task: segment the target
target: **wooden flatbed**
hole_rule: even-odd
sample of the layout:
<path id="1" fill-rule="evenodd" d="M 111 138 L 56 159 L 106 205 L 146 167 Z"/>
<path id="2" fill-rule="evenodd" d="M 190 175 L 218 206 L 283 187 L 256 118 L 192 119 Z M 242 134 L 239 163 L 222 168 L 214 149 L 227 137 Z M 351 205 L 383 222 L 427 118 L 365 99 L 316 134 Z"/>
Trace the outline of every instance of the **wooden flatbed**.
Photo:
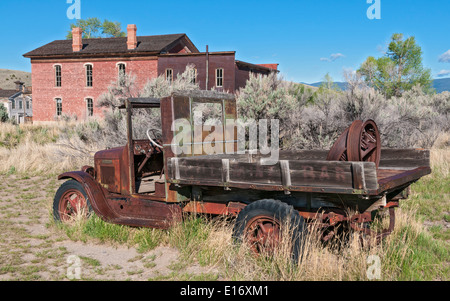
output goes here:
<path id="1" fill-rule="evenodd" d="M 248 189 L 269 192 L 281 192 L 287 195 L 298 195 L 298 193 L 308 193 L 321 194 L 316 199 L 324 199 L 338 207 L 356 207 L 360 211 L 364 211 L 373 203 L 386 195 L 386 201 L 393 199 L 403 190 L 421 177 L 430 173 L 429 158 L 429 151 L 421 149 L 383 149 L 379 168 L 372 162 L 352 162 L 326 161 L 328 151 L 324 150 L 300 151 L 281 151 L 278 162 L 271 165 L 265 165 L 267 157 L 251 153 L 227 155 L 207 155 L 192 157 L 184 157 L 172 158 L 168 163 L 167 182 L 178 185 L 213 187 L 220 187 L 229 191 L 236 189 Z M 243 201 L 253 201 L 244 197 Z"/>

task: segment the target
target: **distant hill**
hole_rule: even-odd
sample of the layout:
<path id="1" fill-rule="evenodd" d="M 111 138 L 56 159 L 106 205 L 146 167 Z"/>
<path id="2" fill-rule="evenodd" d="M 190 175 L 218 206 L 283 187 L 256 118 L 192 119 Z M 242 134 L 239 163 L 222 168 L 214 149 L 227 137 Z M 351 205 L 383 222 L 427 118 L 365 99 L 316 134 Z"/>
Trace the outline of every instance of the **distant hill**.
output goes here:
<path id="1" fill-rule="evenodd" d="M 335 84 L 340 88 L 338 89 L 345 90 L 347 89 L 347 83 L 345 82 L 334 82 L 334 84 Z M 305 83 L 301 83 L 303 84 L 315 87 L 319 87 L 324 83 L 322 82 L 318 82 L 316 83 L 309 84 Z"/>
<path id="2" fill-rule="evenodd" d="M 433 83 L 433 87 L 435 88 L 437 93 L 440 93 L 444 91 L 450 91 L 450 78 L 444 78 L 440 79 L 435 79 Z"/>
<path id="3" fill-rule="evenodd" d="M 442 79 L 435 79 L 433 82 L 433 86 L 436 90 L 437 94 L 446 91 L 450 91 L 450 78 L 444 78 Z M 347 83 L 343 82 L 334 82 L 340 89 L 344 91 L 347 87 Z M 316 82 L 318 83 L 309 84 L 305 84 L 310 86 L 319 87 L 323 83 L 321 82 Z"/>
<path id="4" fill-rule="evenodd" d="M 22 71 L 4 69 L 0 69 L 0 89 L 7 90 L 11 90 L 16 88 L 15 82 L 19 80 L 25 83 L 25 86 L 31 86 L 31 73 Z"/>

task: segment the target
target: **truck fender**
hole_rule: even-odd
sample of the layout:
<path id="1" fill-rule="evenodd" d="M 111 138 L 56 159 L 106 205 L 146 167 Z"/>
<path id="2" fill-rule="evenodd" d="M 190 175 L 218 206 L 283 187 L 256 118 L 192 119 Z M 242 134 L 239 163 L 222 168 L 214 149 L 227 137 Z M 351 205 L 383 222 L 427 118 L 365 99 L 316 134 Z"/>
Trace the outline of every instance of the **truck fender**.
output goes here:
<path id="1" fill-rule="evenodd" d="M 116 213 L 109 207 L 105 193 L 104 189 L 89 173 L 82 171 L 73 171 L 64 173 L 58 176 L 58 180 L 72 179 L 82 184 L 85 190 L 92 208 L 96 214 L 104 220 L 108 221 L 112 221 L 118 217 Z"/>

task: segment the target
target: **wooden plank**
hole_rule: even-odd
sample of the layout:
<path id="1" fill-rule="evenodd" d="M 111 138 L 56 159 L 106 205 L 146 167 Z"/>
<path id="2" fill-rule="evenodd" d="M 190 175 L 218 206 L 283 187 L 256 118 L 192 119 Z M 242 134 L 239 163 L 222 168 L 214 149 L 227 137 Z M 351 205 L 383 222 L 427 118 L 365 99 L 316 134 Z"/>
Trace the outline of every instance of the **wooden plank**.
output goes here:
<path id="1" fill-rule="evenodd" d="M 327 150 L 300 150 L 296 151 L 288 150 L 280 150 L 279 155 L 280 160 L 288 160 L 292 161 L 307 160 L 321 160 L 325 161 L 327 157 L 329 151 Z"/>
<path id="2" fill-rule="evenodd" d="M 353 188 L 353 182 L 351 164 L 347 162 L 310 161 L 290 161 L 290 166 L 292 185 L 299 186 L 315 186 L 332 187 Z"/>
<path id="3" fill-rule="evenodd" d="M 364 170 L 365 185 L 365 189 L 370 190 L 374 190 L 378 189 L 377 169 L 375 163 L 371 162 L 363 162 Z"/>
<path id="4" fill-rule="evenodd" d="M 352 169 L 353 187 L 356 189 L 361 189 L 365 190 L 366 188 L 364 166 L 363 162 L 351 162 Z"/>
<path id="5" fill-rule="evenodd" d="M 224 183 L 228 183 L 230 181 L 230 177 L 229 168 L 230 163 L 228 159 L 222 159 L 222 182 Z"/>
<path id="6" fill-rule="evenodd" d="M 178 180 L 180 179 L 179 162 L 179 158 L 175 157 L 171 158 L 171 160 L 169 167 L 170 165 L 171 171 L 170 173 L 174 179 Z"/>
<path id="7" fill-rule="evenodd" d="M 281 178 L 281 172 L 279 164 L 271 165 L 261 165 L 258 161 L 257 163 L 235 162 L 230 162 L 230 181 L 235 182 L 247 183 L 251 184 L 254 183 L 265 184 L 278 185 L 282 185 Z"/>
<path id="8" fill-rule="evenodd" d="M 430 167 L 430 155 L 429 150 L 421 149 L 382 149 L 381 153 L 380 168 L 397 169 L 414 169 L 418 167 Z"/>
<path id="9" fill-rule="evenodd" d="M 291 185 L 291 178 L 289 165 L 289 161 L 285 160 L 281 160 L 280 163 L 281 174 L 281 178 L 282 184 L 285 189 L 285 194 L 290 194 L 289 190 L 288 190 Z"/>
<path id="10" fill-rule="evenodd" d="M 180 158 L 179 163 L 180 179 L 189 179 L 201 181 L 202 180 L 214 180 L 221 184 L 222 180 L 222 160 L 195 160 L 193 156 L 192 158 Z"/>
<path id="11" fill-rule="evenodd" d="M 380 192 L 392 189 L 400 186 L 414 181 L 425 175 L 431 173 L 430 167 L 421 167 L 411 170 L 407 170 L 397 174 L 384 178 L 379 180 L 379 187 L 378 191 Z"/>
<path id="12" fill-rule="evenodd" d="M 281 160 L 279 164 L 271 165 L 263 165 L 259 162 L 252 163 L 244 162 L 217 157 L 213 159 L 208 159 L 203 156 L 201 157 L 178 158 L 177 160 L 171 160 L 168 169 L 168 174 L 172 175 L 173 179 L 178 180 L 198 181 L 200 185 L 205 181 L 210 182 L 216 181 L 218 186 L 229 186 L 224 183 L 240 183 L 243 185 L 264 184 L 278 186 L 276 190 L 285 190 L 286 187 L 296 186 L 300 187 L 307 186 L 316 187 L 367 190 L 376 190 L 378 187 L 378 182 L 375 164 L 371 162 L 349 162 L 327 161 L 297 161 Z"/>

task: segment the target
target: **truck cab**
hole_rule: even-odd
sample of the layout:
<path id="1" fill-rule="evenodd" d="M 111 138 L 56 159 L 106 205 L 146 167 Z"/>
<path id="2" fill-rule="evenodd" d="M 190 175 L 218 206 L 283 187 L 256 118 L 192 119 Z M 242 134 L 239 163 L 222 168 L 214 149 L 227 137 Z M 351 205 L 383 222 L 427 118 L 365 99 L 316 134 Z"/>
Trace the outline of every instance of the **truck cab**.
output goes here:
<path id="1" fill-rule="evenodd" d="M 183 137 L 185 147 L 191 148 L 187 153 L 175 154 L 177 145 L 173 145 L 174 137 L 180 132 L 174 129 L 177 120 L 183 120 L 186 126 L 194 129 L 195 109 L 201 105 L 214 106 L 216 110 L 216 115 L 224 125 L 227 118 L 236 119 L 236 106 L 234 96 L 229 94 L 209 91 L 174 92 L 171 96 L 160 99 L 154 98 L 128 98 L 119 109 L 126 110 L 127 130 L 127 145 L 119 147 L 103 150 L 96 153 L 94 157 L 94 166 L 84 166 L 81 171 L 71 172 L 60 175 L 58 179 L 71 179 L 83 184 L 84 191 L 76 199 L 82 199 L 85 193 L 85 203 L 89 203 L 95 213 L 108 221 L 130 225 L 157 227 L 161 224 L 165 225 L 181 214 L 181 202 L 190 197 L 189 193 L 176 185 L 168 182 L 166 177 L 167 165 L 173 157 L 194 156 L 196 147 L 194 131 L 185 131 L 190 137 Z M 158 137 L 152 129 L 147 130 L 147 139 L 134 139 L 133 134 L 132 116 L 135 109 L 144 109 L 155 108 L 160 110 L 162 136 Z M 223 148 L 234 149 L 236 141 L 235 133 L 227 133 L 229 140 L 220 142 Z M 60 216 L 71 214 L 76 211 L 73 207 L 68 213 L 61 212 Z M 202 139 L 211 133 L 207 131 L 200 134 Z"/>

